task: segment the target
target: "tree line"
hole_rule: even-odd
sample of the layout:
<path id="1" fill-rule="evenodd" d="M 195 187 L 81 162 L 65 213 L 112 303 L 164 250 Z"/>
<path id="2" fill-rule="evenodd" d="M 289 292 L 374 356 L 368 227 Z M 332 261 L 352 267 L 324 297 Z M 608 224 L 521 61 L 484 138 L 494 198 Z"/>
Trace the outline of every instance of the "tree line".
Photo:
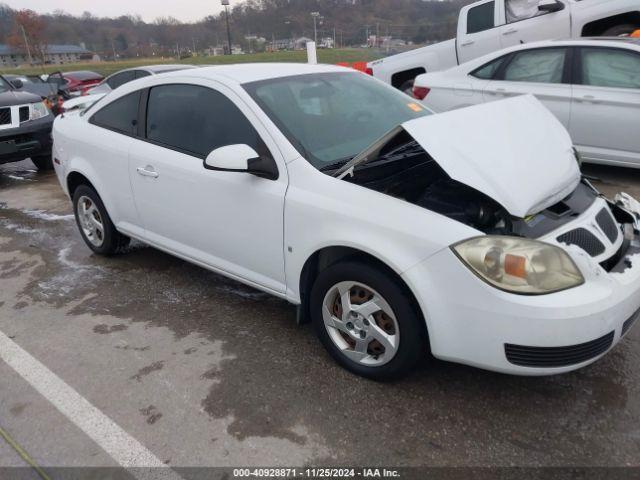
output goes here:
<path id="1" fill-rule="evenodd" d="M 470 0 L 429 1 L 425 0 L 246 0 L 233 6 L 229 11 L 233 42 L 242 46 L 246 50 L 259 50 L 266 47 L 258 39 L 290 39 L 305 36 L 313 39 L 314 32 L 312 12 L 319 12 L 317 27 L 319 37 L 335 37 L 339 46 L 353 46 L 365 44 L 368 35 L 389 36 L 420 44 L 454 37 L 459 8 Z M 105 57 L 142 57 L 172 55 L 196 51 L 226 43 L 226 28 L 224 14 L 208 15 L 204 11 L 202 20 L 194 23 L 183 23 L 159 9 L 159 15 L 153 22 L 146 22 L 139 16 L 126 15 L 115 18 L 99 18 L 88 12 L 76 17 L 59 9 L 47 15 L 26 11 L 17 11 L 0 3 L 0 43 L 8 43 L 18 47 L 24 44 L 25 35 L 34 47 L 34 53 L 38 55 L 38 46 L 46 43 L 83 45 L 89 50 Z"/>

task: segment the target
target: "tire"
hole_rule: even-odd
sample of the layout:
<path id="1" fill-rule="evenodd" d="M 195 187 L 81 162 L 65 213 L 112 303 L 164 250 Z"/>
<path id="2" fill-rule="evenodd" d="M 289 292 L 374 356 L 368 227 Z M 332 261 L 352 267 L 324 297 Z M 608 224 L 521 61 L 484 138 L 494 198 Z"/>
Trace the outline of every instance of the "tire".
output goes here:
<path id="1" fill-rule="evenodd" d="M 52 155 L 43 155 L 41 156 L 36 156 L 31 158 L 32 162 L 36 167 L 40 171 L 48 171 L 53 170 L 54 166 L 53 167 Z"/>
<path id="2" fill-rule="evenodd" d="M 415 82 L 415 78 L 410 80 L 406 81 L 400 86 L 399 90 L 413 98 L 413 87 Z"/>
<path id="3" fill-rule="evenodd" d="M 123 235 L 116 230 L 97 192 L 92 188 L 86 185 L 81 185 L 74 191 L 73 201 L 74 213 L 79 230 L 84 241 L 91 250 L 100 255 L 109 256 L 122 252 L 128 245 L 130 241 L 129 237 Z"/>
<path id="4" fill-rule="evenodd" d="M 631 35 L 634 31 L 640 27 L 630 24 L 624 24 L 622 25 L 618 25 L 610 28 L 603 32 L 602 36 L 614 37 L 627 36 Z"/>
<path id="5" fill-rule="evenodd" d="M 397 379 L 407 374 L 423 359 L 429 355 L 426 327 L 421 315 L 417 312 L 410 297 L 402 285 L 388 273 L 369 264 L 351 261 L 336 264 L 324 270 L 318 276 L 311 291 L 310 304 L 312 323 L 321 342 L 338 364 L 357 375 L 380 381 Z M 341 292 L 348 292 L 350 313 L 346 314 Z M 381 330 L 394 342 L 385 342 L 388 348 L 376 339 L 380 337 Z M 363 307 L 371 309 L 358 316 L 355 311 Z"/>

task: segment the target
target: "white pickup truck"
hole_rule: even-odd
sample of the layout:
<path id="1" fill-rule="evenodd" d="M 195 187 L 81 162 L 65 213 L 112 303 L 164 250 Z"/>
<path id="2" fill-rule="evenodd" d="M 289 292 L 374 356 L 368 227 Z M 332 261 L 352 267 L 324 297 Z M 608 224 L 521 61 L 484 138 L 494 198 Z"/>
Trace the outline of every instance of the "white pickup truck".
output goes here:
<path id="1" fill-rule="evenodd" d="M 523 43 L 541 40 L 602 36 L 616 36 L 627 35 L 640 27 L 640 0 L 480 0 L 461 9 L 458 24 L 457 38 L 375 61 L 369 64 L 369 73 L 403 91 L 410 92 L 416 76 L 425 73 L 444 70 L 492 52 Z"/>

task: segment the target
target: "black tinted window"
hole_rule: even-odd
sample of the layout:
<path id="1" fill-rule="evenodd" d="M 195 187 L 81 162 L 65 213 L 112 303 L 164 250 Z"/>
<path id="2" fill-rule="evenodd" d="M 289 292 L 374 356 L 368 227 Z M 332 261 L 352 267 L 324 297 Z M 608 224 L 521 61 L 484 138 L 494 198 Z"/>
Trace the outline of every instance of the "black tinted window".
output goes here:
<path id="1" fill-rule="evenodd" d="M 134 80 L 135 78 L 135 71 L 127 71 L 116 74 L 107 80 L 108 85 L 113 89 L 115 89 L 122 85 Z"/>
<path id="2" fill-rule="evenodd" d="M 240 110 L 224 95 L 208 88 L 190 85 L 165 85 L 156 87 L 150 90 L 147 118 L 147 138 L 155 142 L 203 157 L 218 147 L 236 144 L 246 144 L 260 152 L 258 134 Z"/>
<path id="3" fill-rule="evenodd" d="M 137 70 L 136 73 L 135 78 L 137 79 L 149 76 L 152 74 L 148 72 L 143 70 Z"/>
<path id="4" fill-rule="evenodd" d="M 486 3 L 470 9 L 468 13 L 467 22 L 467 33 L 470 34 L 487 30 L 494 27 L 495 9 L 495 2 Z"/>
<path id="5" fill-rule="evenodd" d="M 133 135 L 137 133 L 137 121 L 139 101 L 141 93 L 135 92 L 119 99 L 113 102 L 96 112 L 91 119 L 91 123 L 98 126 L 119 132 Z"/>

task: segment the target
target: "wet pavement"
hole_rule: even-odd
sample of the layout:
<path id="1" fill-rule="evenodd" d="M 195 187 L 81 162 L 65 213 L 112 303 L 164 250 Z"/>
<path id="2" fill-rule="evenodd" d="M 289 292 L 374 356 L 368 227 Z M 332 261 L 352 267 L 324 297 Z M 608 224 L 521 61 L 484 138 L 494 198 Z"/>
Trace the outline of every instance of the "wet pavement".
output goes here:
<path id="1" fill-rule="evenodd" d="M 640 466 L 640 328 L 635 328 L 614 351 L 594 365 L 574 373 L 550 378 L 517 378 L 431 360 L 400 382 L 381 384 L 355 377 L 336 366 L 317 342 L 310 326 L 297 327 L 293 306 L 134 241 L 127 254 L 107 259 L 93 255 L 79 237 L 67 198 L 63 194 L 53 173 L 38 173 L 27 160 L 18 164 L 0 166 L 0 330 L 169 466 L 326 465 L 471 466 Z M 114 466 L 114 460 L 0 359 L 0 425 L 42 466 Z M 621 190 L 640 196 L 640 171 L 587 166 L 587 173 L 600 179 L 595 183 L 609 195 Z M 20 464 L 21 460 L 0 440 L 0 466 Z"/>

